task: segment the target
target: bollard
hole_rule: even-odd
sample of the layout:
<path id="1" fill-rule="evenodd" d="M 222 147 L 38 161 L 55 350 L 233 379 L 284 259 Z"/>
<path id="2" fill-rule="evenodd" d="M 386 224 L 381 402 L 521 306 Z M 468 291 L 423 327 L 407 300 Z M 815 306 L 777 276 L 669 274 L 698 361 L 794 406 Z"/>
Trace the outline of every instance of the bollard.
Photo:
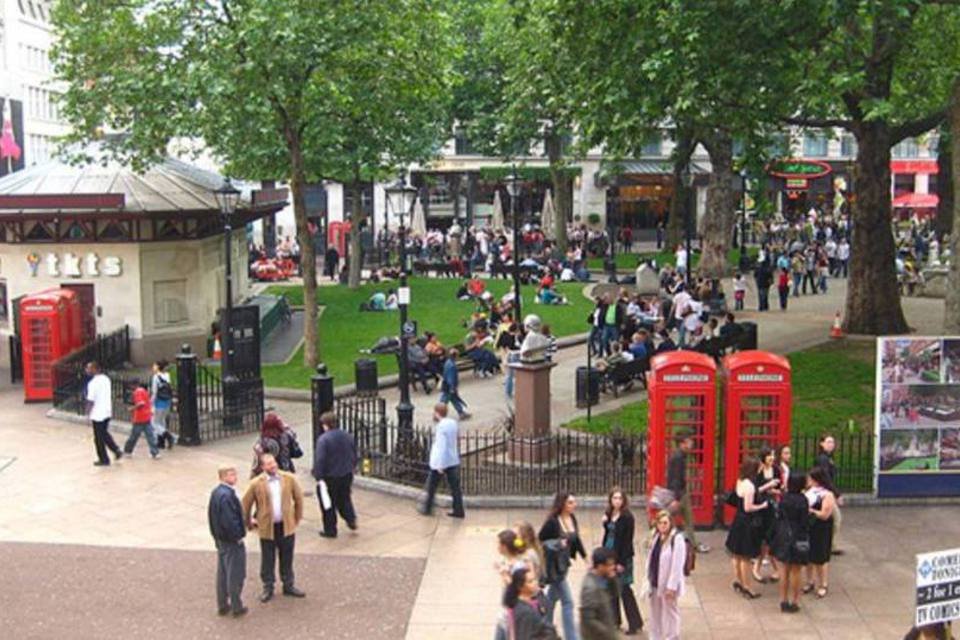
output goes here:
<path id="1" fill-rule="evenodd" d="M 178 442 L 183 445 L 194 446 L 201 444 L 199 425 L 197 385 L 197 356 L 192 351 L 188 344 L 184 344 L 176 357 L 177 363 L 177 410 L 179 426 Z"/>
<path id="2" fill-rule="evenodd" d="M 323 413 L 333 410 L 334 404 L 334 377 L 327 375 L 327 366 L 321 362 L 317 367 L 317 372 L 311 379 L 311 401 L 312 423 L 312 442 L 314 447 L 322 432 L 320 418 Z"/>

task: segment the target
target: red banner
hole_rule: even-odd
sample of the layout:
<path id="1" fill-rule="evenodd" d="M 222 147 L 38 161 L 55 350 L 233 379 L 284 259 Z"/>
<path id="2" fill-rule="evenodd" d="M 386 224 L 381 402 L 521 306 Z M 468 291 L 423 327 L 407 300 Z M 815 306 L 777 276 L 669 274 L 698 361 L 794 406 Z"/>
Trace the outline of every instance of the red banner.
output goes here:
<path id="1" fill-rule="evenodd" d="M 940 171 L 936 160 L 891 160 L 890 166 L 892 174 L 936 174 Z"/>

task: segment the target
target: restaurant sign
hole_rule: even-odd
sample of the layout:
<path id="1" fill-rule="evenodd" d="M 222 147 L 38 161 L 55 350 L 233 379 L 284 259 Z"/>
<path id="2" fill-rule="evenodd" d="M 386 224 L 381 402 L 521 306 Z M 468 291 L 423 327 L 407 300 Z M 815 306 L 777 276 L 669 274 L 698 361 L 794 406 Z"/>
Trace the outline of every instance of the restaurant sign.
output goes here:
<path id="1" fill-rule="evenodd" d="M 813 179 L 828 175 L 832 170 L 828 163 L 821 161 L 793 159 L 785 159 L 771 162 L 766 169 L 770 175 L 789 179 L 801 179 L 806 180 Z"/>

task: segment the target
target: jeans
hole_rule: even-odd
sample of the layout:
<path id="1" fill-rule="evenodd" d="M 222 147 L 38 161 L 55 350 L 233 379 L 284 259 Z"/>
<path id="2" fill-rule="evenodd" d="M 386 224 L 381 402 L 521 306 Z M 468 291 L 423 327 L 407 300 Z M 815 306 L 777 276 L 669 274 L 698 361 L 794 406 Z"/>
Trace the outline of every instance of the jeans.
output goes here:
<path id="1" fill-rule="evenodd" d="M 799 297 L 800 293 L 800 286 L 803 278 L 803 274 L 799 272 L 795 272 L 792 274 L 793 286 L 793 297 Z"/>
<path id="2" fill-rule="evenodd" d="M 564 640 L 575 640 L 579 638 L 574 620 L 574 603 L 570 586 L 566 577 L 561 581 L 548 586 L 546 592 L 546 619 L 552 623 L 554 611 L 557 602 L 561 602 L 561 608 L 563 635 Z"/>
<path id="3" fill-rule="evenodd" d="M 261 578 L 265 590 L 273 590 L 275 583 L 274 569 L 277 554 L 279 550 L 279 568 L 282 584 L 285 589 L 294 586 L 293 560 L 295 541 L 295 535 L 285 536 L 282 522 L 274 524 L 274 535 L 272 540 L 260 538 L 261 556 Z"/>
<path id="4" fill-rule="evenodd" d="M 217 600 L 218 608 L 223 611 L 229 609 L 236 612 L 243 608 L 241 595 L 246 572 L 246 552 L 243 540 L 236 542 L 216 541 L 218 560 L 216 580 L 217 580 Z"/>
<path id="5" fill-rule="evenodd" d="M 441 475 L 446 476 L 447 482 L 450 490 L 453 503 L 452 508 L 452 513 L 459 517 L 464 516 L 464 512 L 462 491 L 460 481 L 460 466 L 447 467 L 441 471 L 431 469 L 428 476 L 426 490 L 426 497 L 421 512 L 429 515 L 432 511 L 437 488 L 440 480 Z"/>
<path id="6" fill-rule="evenodd" d="M 132 428 L 130 435 L 124 445 L 124 452 L 128 454 L 132 454 L 141 434 L 145 436 L 147 441 L 150 453 L 153 457 L 159 453 L 155 435 L 152 426 L 148 423 L 135 423 Z"/>
<path id="7" fill-rule="evenodd" d="M 513 399 L 514 393 L 514 380 L 515 376 L 513 368 L 508 366 L 506 370 L 505 380 L 504 383 L 505 393 L 508 399 Z"/>
<path id="8" fill-rule="evenodd" d="M 465 403 L 459 395 L 457 391 L 444 390 L 441 394 L 440 401 L 445 404 L 449 404 L 452 403 L 459 416 L 463 416 L 465 412 Z"/>
<path id="9" fill-rule="evenodd" d="M 683 518 L 684 523 L 683 530 L 684 534 L 695 548 L 697 545 L 691 499 L 689 491 L 685 491 L 683 495 L 679 500 L 680 512 Z"/>
<path id="10" fill-rule="evenodd" d="M 337 512 L 351 526 L 355 526 L 357 518 L 352 502 L 351 493 L 353 474 L 347 474 L 346 476 L 334 477 L 323 477 L 330 497 L 331 505 L 329 509 L 325 509 L 321 498 L 319 486 L 317 490 L 317 495 L 322 515 L 323 531 L 328 535 L 337 536 Z"/>
<path id="11" fill-rule="evenodd" d="M 603 336 L 603 329 L 594 325 L 591 328 L 589 338 L 589 346 L 593 354 L 598 355 L 602 354 Z"/>
<path id="12" fill-rule="evenodd" d="M 780 309 L 785 311 L 787 308 L 789 293 L 787 286 L 782 288 L 778 288 L 779 295 Z"/>
<path id="13" fill-rule="evenodd" d="M 769 289 L 766 287 L 758 287 L 757 291 L 758 297 L 758 311 L 765 311 L 769 310 Z"/>
<path id="14" fill-rule="evenodd" d="M 617 326 L 609 325 L 603 326 L 603 341 L 601 354 L 611 354 L 611 344 L 619 339 L 619 330 Z"/>
<path id="15" fill-rule="evenodd" d="M 838 260 L 838 265 L 837 269 L 839 275 L 841 272 L 843 278 L 848 278 L 848 265 L 849 259 L 845 259 L 843 260 Z"/>
<path id="16" fill-rule="evenodd" d="M 678 346 L 682 348 L 685 346 L 686 336 L 687 331 L 685 322 L 681 319 L 678 326 Z"/>
<path id="17" fill-rule="evenodd" d="M 154 435 L 158 437 L 167 431 L 167 417 L 170 411 L 170 406 L 164 407 L 154 407 L 153 414 L 151 420 L 151 424 L 153 428 Z"/>
<path id="18" fill-rule="evenodd" d="M 809 282 L 810 289 L 812 295 L 816 295 L 817 291 L 817 282 L 816 273 L 813 271 L 806 271 L 803 277 L 803 284 L 802 286 L 804 295 L 808 294 L 807 293 L 807 287 Z"/>
<path id="19" fill-rule="evenodd" d="M 120 454 L 120 450 L 108 430 L 110 418 L 100 421 L 93 421 L 95 447 L 99 461 L 105 464 L 111 464 L 107 452 L 107 448 L 116 455 Z"/>

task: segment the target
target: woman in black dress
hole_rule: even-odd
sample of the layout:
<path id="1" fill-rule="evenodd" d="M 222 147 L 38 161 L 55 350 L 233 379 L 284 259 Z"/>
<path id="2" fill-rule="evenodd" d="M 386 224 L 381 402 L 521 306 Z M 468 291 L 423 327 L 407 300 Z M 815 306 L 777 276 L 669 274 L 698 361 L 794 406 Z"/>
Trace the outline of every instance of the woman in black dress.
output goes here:
<path id="1" fill-rule="evenodd" d="M 790 475 L 787 492 L 779 503 L 774 550 L 775 555 L 784 565 L 783 579 L 780 584 L 781 612 L 794 613 L 799 611 L 798 601 L 800 593 L 801 567 L 807 564 L 809 559 L 809 505 L 803 493 L 807 483 L 806 475 Z"/>
<path id="2" fill-rule="evenodd" d="M 809 564 L 807 570 L 807 584 L 803 589 L 804 594 L 814 590 L 813 571 L 815 571 L 819 585 L 816 592 L 817 598 L 823 598 L 828 594 L 829 580 L 829 561 L 831 556 L 833 541 L 833 513 L 836 506 L 836 499 L 832 484 L 827 472 L 822 467 L 815 467 L 810 471 L 806 495 L 809 506 L 810 522 L 810 543 Z"/>
<path id="3" fill-rule="evenodd" d="M 770 508 L 767 502 L 755 503 L 756 489 L 754 482 L 759 469 L 759 461 L 753 457 L 747 457 L 740 466 L 735 492 L 737 504 L 737 512 L 726 540 L 726 547 L 733 556 L 734 581 L 732 585 L 735 591 L 751 599 L 761 596 L 749 588 L 752 560 L 759 555 L 762 539 L 761 522 L 757 517 L 757 512 Z"/>
<path id="4" fill-rule="evenodd" d="M 604 532 L 602 546 L 613 551 L 616 555 L 618 587 L 612 595 L 611 604 L 617 625 L 621 624 L 620 606 L 622 602 L 627 621 L 626 635 L 636 635 L 643 625 L 642 619 L 632 587 L 634 580 L 634 542 L 635 520 L 629 508 L 626 494 L 618 487 L 614 487 L 608 495 L 608 505 L 602 520 Z"/>
<path id="5" fill-rule="evenodd" d="M 767 502 L 770 507 L 760 512 L 757 517 L 761 518 L 762 543 L 760 556 L 754 561 L 752 571 L 753 579 L 760 583 L 777 582 L 780 577 L 775 557 L 771 552 L 773 541 L 775 517 L 776 513 L 775 507 L 780 498 L 782 487 L 773 450 L 765 447 L 760 450 L 759 459 L 761 463 L 755 482 L 757 492 L 755 502 Z M 762 566 L 768 562 L 770 562 L 773 573 L 768 577 L 762 576 Z"/>

